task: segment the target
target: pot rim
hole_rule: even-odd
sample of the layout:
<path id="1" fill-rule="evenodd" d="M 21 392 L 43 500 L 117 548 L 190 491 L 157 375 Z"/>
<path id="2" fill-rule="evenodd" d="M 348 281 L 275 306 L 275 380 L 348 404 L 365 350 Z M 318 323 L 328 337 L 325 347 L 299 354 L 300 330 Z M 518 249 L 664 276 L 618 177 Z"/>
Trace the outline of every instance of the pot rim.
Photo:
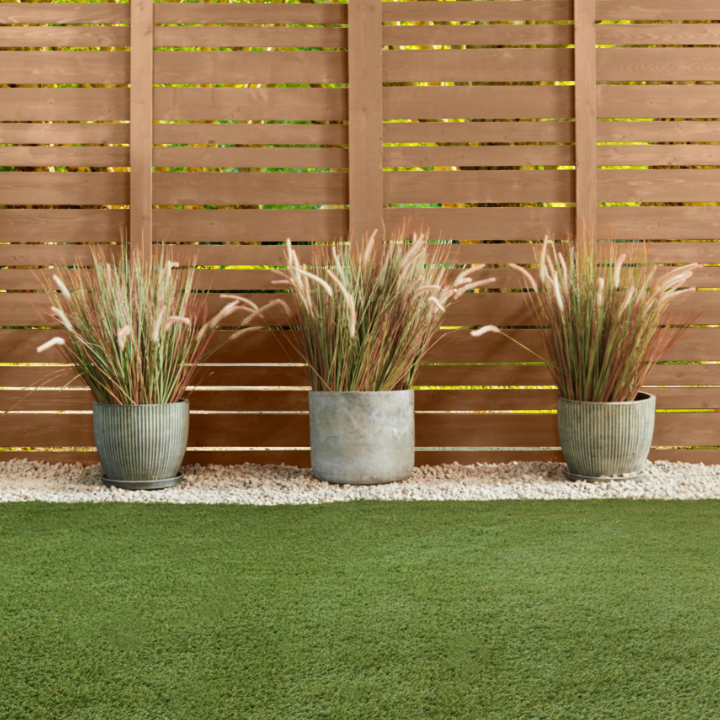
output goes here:
<path id="1" fill-rule="evenodd" d="M 572 400 L 557 394 L 558 401 L 562 400 L 562 402 L 582 405 L 603 406 L 619 406 L 636 405 L 655 402 L 656 398 L 653 394 L 643 391 L 639 391 L 636 397 L 639 398 L 631 401 L 624 401 L 602 402 Z"/>
<path id="2" fill-rule="evenodd" d="M 141 404 L 128 404 L 106 403 L 101 403 L 93 400 L 93 406 L 110 407 L 124 407 L 122 408 L 131 407 L 141 408 L 154 407 L 169 407 L 184 404 L 189 404 L 188 398 L 184 398 L 179 401 L 174 403 Z"/>
<path id="3" fill-rule="evenodd" d="M 409 389 L 407 390 L 377 391 L 346 391 L 310 390 L 309 393 L 317 395 L 333 395 L 337 396 L 342 395 L 358 396 L 365 395 L 397 395 L 407 393 L 414 393 L 414 389 Z"/>

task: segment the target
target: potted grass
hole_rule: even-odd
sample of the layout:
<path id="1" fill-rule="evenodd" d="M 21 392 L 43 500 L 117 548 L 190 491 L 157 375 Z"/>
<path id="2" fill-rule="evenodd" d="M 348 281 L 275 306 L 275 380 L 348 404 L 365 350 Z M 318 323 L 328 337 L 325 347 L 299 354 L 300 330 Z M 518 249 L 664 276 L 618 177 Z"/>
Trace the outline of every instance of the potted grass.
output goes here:
<path id="1" fill-rule="evenodd" d="M 433 343 L 447 307 L 464 292 L 493 280 L 474 282 L 470 276 L 479 266 L 456 273 L 449 266 L 447 245 L 430 242 L 427 231 L 412 233 L 403 225 L 387 239 L 379 240 L 376 232 L 355 247 L 348 243 L 315 246 L 311 270 L 301 264 L 288 240 L 287 270 L 277 283 L 288 286 L 297 301 L 295 349 L 305 364 L 311 390 L 309 397 L 312 470 L 318 479 L 332 483 L 369 484 L 401 481 L 409 476 L 414 466 L 415 436 L 413 387 L 423 356 Z"/>
<path id="2" fill-rule="evenodd" d="M 655 366 L 683 336 L 693 319 L 670 305 L 674 299 L 695 289 L 686 286 L 698 264 L 661 268 L 649 256 L 644 243 L 596 242 L 591 238 L 580 247 L 573 243 L 551 243 L 547 237 L 537 258 L 538 271 L 537 278 L 526 269 L 513 265 L 523 275 L 529 306 L 540 333 L 548 366 L 558 389 L 557 414 L 560 442 L 567 464 L 566 477 L 571 480 L 585 480 L 640 477 L 651 447 L 655 415 L 655 396 L 641 390 Z"/>
<path id="3" fill-rule="evenodd" d="M 189 422 L 189 402 L 185 395 L 203 360 L 218 347 L 212 342 L 215 330 L 223 319 L 243 307 L 253 314 L 260 312 L 249 300 L 225 296 L 229 301 L 213 316 L 208 318 L 207 293 L 193 292 L 194 266 L 175 272 L 178 265 L 163 252 L 151 265 L 137 252 L 127 253 L 115 264 L 106 263 L 100 251 L 95 251 L 94 266 L 85 272 L 56 273 L 52 278 L 60 293 L 53 292 L 50 313 L 54 324 L 59 321 L 63 328 L 60 334 L 37 348 L 39 353 L 57 345 L 68 362 L 72 363 L 94 395 L 93 419 L 96 444 L 104 472 L 102 479 L 106 485 L 129 489 L 157 489 L 177 485 L 182 479 L 179 469 L 187 446 Z M 228 340 L 252 329 L 244 328 L 231 335 Z"/>

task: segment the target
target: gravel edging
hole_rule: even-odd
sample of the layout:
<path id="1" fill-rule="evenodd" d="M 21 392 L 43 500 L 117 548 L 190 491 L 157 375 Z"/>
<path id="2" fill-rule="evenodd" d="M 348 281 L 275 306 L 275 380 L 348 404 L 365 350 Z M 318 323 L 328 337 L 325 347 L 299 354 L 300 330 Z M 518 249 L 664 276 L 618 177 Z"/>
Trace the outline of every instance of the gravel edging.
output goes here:
<path id="1" fill-rule="evenodd" d="M 310 470 L 284 466 L 239 465 L 233 466 L 193 465 L 182 468 L 186 478 L 179 487 L 153 491 L 129 491 L 105 488 L 100 481 L 101 466 L 58 465 L 22 460 L 0 461 L 0 502 L 42 501 L 49 502 L 154 502 L 180 504 L 235 504 L 258 505 L 314 504 L 362 499 L 391 500 L 444 500 L 481 501 L 505 499 L 573 499 L 622 498 L 645 499 L 720 499 L 720 465 L 661 462 L 647 463 L 645 477 L 639 480 L 614 480 L 606 482 L 568 482 L 562 475 L 563 464 L 557 463 L 527 463 L 425 466 L 416 469 L 407 481 L 385 485 L 367 486 L 334 485 L 314 480 Z"/>

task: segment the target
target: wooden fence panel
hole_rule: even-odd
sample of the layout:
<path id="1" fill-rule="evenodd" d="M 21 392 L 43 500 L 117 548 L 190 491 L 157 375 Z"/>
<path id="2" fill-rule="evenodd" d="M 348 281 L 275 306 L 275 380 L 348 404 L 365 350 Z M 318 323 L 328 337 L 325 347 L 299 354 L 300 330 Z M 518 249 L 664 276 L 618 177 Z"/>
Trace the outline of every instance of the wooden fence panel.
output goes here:
<path id="1" fill-rule="evenodd" d="M 126 239 L 149 253 L 165 242 L 202 265 L 197 287 L 240 293 L 264 304 L 272 299 L 272 268 L 283 267 L 285 237 L 300 243 L 301 260 L 310 263 L 312 244 L 384 222 L 387 228 L 410 216 L 454 240 L 455 264 L 486 263 L 495 281 L 483 292 L 470 293 L 448 314 L 448 325 L 457 328 L 439 341 L 421 372 L 417 394 L 419 463 L 559 459 L 551 378 L 537 358 L 502 336 L 472 340 L 466 329 L 495 322 L 536 353 L 542 349 L 509 262 L 534 266 L 534 245 L 546 231 L 559 237 L 583 217 L 607 233 L 647 239 L 663 263 L 705 262 L 691 283 L 700 290 L 685 303 L 705 325 L 720 325 L 715 292 L 720 285 L 720 100 L 712 82 L 720 80 L 720 8 L 715 1 L 619 0 L 414 1 L 351 0 L 347 3 L 178 3 L 141 0 L 112 4 L 51 2 L 0 4 L 0 407 L 0 456 L 94 462 L 89 393 L 52 350 L 37 364 L 36 346 L 51 337 L 44 289 L 54 266 L 84 268 L 92 263 L 92 245 L 103 245 L 107 256 L 118 256 Z M 307 399 L 303 369 L 267 330 L 228 344 L 194 395 L 189 462 L 308 462 Z M 660 408 L 653 457 L 720 462 L 715 412 L 720 406 L 720 335 L 714 326 L 696 329 L 649 378 Z"/>

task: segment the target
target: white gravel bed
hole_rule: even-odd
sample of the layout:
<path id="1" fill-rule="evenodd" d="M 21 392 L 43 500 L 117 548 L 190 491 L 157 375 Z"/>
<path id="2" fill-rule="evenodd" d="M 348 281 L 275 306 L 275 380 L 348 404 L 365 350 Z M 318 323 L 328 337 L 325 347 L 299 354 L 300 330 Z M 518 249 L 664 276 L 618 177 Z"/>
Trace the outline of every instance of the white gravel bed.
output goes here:
<path id="1" fill-rule="evenodd" d="M 264 466 L 248 464 L 227 467 L 192 465 L 184 468 L 185 478 L 179 487 L 154 491 L 129 491 L 105 488 L 100 481 L 101 466 L 57 465 L 21 460 L 0 463 L 0 502 L 34 501 L 61 502 L 143 502 L 271 505 L 294 504 L 314 504 L 362 499 L 393 500 L 443 500 L 558 499 L 627 498 L 640 499 L 691 499 L 720 498 L 720 465 L 709 466 L 661 461 L 647 464 L 645 477 L 638 480 L 615 480 L 591 482 L 568 482 L 562 475 L 563 464 L 555 463 L 527 463 L 426 466 L 416 469 L 406 482 L 373 486 L 339 486 L 317 481 L 308 469 L 283 466 Z"/>

